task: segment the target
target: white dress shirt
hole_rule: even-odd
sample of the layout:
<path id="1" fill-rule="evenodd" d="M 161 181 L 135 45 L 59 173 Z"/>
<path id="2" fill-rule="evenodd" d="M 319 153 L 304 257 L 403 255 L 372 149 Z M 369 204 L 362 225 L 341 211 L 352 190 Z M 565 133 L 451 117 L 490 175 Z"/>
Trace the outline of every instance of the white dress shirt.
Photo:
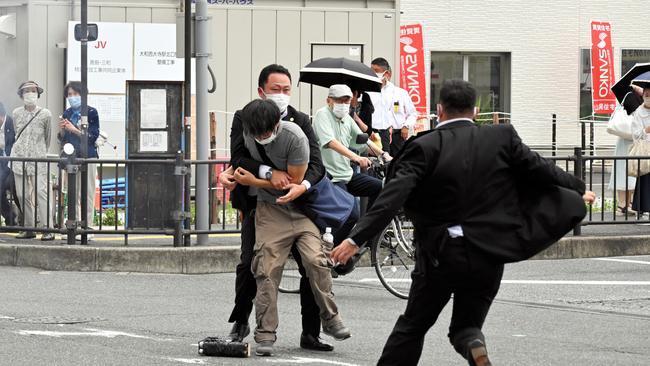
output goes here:
<path id="1" fill-rule="evenodd" d="M 388 81 L 382 88 L 381 93 L 377 92 L 369 92 L 375 110 L 372 116 L 372 127 L 379 130 L 385 130 L 391 127 L 397 130 L 406 127 L 410 127 L 414 126 L 417 118 L 417 111 L 407 91 L 394 85 L 392 82 Z"/>

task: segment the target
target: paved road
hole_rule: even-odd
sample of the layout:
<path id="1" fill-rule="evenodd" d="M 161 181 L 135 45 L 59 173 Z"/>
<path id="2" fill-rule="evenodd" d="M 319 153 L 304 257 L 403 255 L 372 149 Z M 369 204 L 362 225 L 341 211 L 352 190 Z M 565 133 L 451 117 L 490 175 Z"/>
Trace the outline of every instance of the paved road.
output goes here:
<path id="1" fill-rule="evenodd" d="M 336 283 L 335 291 L 342 314 L 354 334 L 350 340 L 335 343 L 334 353 L 307 353 L 297 347 L 300 321 L 297 295 L 280 295 L 281 320 L 275 358 L 230 359 L 199 357 L 196 352 L 196 341 L 208 335 L 225 334 L 230 327 L 226 323 L 233 297 L 234 275 L 156 275 L 150 274 L 46 272 L 26 268 L 0 267 L 0 365 L 294 365 L 374 365 L 396 318 L 404 308 L 406 302 L 395 298 L 370 280 L 374 278 L 373 270 L 361 268 Z M 650 351 L 650 256 L 600 260 L 529 261 L 507 267 L 501 291 L 485 326 L 490 351 L 495 365 L 648 365 Z M 427 336 L 422 365 L 465 365 L 448 344 L 445 331 L 449 321 L 449 309 L 445 309 L 439 322 Z"/>

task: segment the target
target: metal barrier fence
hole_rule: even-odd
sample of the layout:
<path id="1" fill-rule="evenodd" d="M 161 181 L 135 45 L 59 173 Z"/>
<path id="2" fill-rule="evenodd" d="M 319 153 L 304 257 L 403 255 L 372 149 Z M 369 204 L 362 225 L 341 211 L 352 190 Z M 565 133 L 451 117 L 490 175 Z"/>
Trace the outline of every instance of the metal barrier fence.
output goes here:
<path id="1" fill-rule="evenodd" d="M 76 236 L 81 236 L 81 244 L 87 244 L 87 234 L 116 234 L 124 237 L 124 245 L 128 245 L 128 236 L 134 234 L 161 234 L 175 237 L 175 246 L 189 236 L 199 234 L 240 233 L 240 218 L 238 212 L 230 206 L 229 192 L 218 182 L 218 174 L 229 166 L 228 160 L 183 160 L 180 156 L 176 159 L 137 159 L 117 160 L 64 158 L 56 159 L 35 159 L 0 157 L 0 164 L 17 171 L 29 170 L 29 174 L 14 174 L 13 187 L 0 180 L 0 192 L 7 200 L 0 200 L 3 224 L 0 228 L 0 232 L 54 233 L 66 235 L 68 244 L 74 244 Z M 579 236 L 583 225 L 650 224 L 650 218 L 646 212 L 624 212 L 631 203 L 628 193 L 623 193 L 624 199 L 617 198 L 617 191 L 630 192 L 635 188 L 625 178 L 625 185 L 616 184 L 621 173 L 627 175 L 628 168 L 634 161 L 639 170 L 641 161 L 649 160 L 650 157 L 610 156 L 595 156 L 587 154 L 577 146 L 572 155 L 547 157 L 562 169 L 585 181 L 588 190 L 595 191 L 599 199 L 588 208 L 588 213 L 582 224 L 575 229 L 574 234 Z M 175 227 L 156 226 L 136 227 L 131 226 L 127 217 L 131 203 L 128 184 L 138 184 L 125 175 L 131 165 L 135 167 L 148 164 L 169 165 L 175 167 L 173 178 L 176 188 L 175 193 L 169 199 L 173 204 L 172 215 Z M 209 170 L 209 230 L 197 230 L 194 224 L 194 197 L 188 206 L 184 198 L 186 190 L 195 188 L 185 186 L 185 176 L 197 167 L 207 165 Z M 81 203 L 77 198 L 77 176 L 89 163 L 96 166 L 98 184 L 95 193 L 94 222 L 89 225 L 84 217 L 78 217 L 77 208 Z M 639 190 L 637 199 L 641 199 L 650 193 Z M 41 198 L 31 197 L 30 192 L 41 192 Z M 190 217 L 191 225 L 186 227 L 185 222 Z M 34 209 L 26 209 L 29 203 Z M 11 215 L 16 215 L 17 219 L 13 221 Z M 24 212 L 30 213 L 28 218 Z"/>
<path id="2" fill-rule="evenodd" d="M 3 224 L 0 228 L 0 232 L 25 232 L 30 237 L 35 233 L 53 233 L 66 235 L 67 244 L 74 244 L 76 238 L 86 245 L 89 234 L 118 234 L 124 236 L 124 244 L 128 246 L 128 236 L 132 234 L 163 234 L 175 237 L 174 244 L 185 242 L 182 238 L 197 234 L 236 233 L 240 232 L 240 219 L 236 210 L 231 207 L 228 193 L 218 181 L 218 174 L 227 168 L 229 162 L 222 160 L 193 161 L 178 159 L 134 159 L 118 160 L 65 158 L 47 159 L 0 157 L 5 182 L 0 181 L 0 193 L 4 199 L 0 203 Z M 175 227 L 155 226 L 135 227 L 129 225 L 128 214 L 130 210 L 129 189 L 128 184 L 138 184 L 132 181 L 127 184 L 128 178 L 126 172 L 130 166 L 140 166 L 150 164 L 174 166 L 174 175 L 168 178 L 175 180 L 175 193 L 167 199 L 173 203 L 172 215 Z M 209 170 L 209 230 L 196 230 L 193 224 L 195 203 L 193 194 L 189 206 L 184 199 L 186 190 L 194 191 L 194 187 L 185 187 L 184 176 L 200 165 L 207 165 Z M 85 217 L 79 217 L 80 206 L 85 199 L 77 197 L 80 184 L 89 184 L 78 179 L 82 169 L 87 169 L 87 165 L 94 165 L 97 169 L 95 197 L 95 204 L 92 223 L 88 224 Z M 190 219 L 190 227 L 185 227 L 184 219 Z M 17 174 L 16 171 L 22 172 L 26 168 L 31 169 L 25 174 Z M 13 170 L 13 177 L 6 174 Z"/>

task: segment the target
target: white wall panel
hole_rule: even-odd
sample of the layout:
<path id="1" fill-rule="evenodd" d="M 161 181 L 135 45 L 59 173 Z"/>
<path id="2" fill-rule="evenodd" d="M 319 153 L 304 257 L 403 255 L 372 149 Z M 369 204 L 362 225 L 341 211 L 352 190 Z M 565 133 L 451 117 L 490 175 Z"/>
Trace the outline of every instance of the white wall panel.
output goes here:
<path id="1" fill-rule="evenodd" d="M 152 23 L 152 8 L 126 8 L 126 22 L 141 23 Z"/>
<path id="2" fill-rule="evenodd" d="M 123 7 L 108 7 L 102 6 L 100 9 L 100 17 L 102 22 L 126 22 L 126 9 Z"/>
<path id="3" fill-rule="evenodd" d="M 294 106 L 300 106 L 300 89 L 305 87 L 298 84 L 299 76 L 299 69 L 303 66 L 300 61 L 300 44 L 301 40 L 300 29 L 300 12 L 296 11 L 277 11 L 277 63 L 282 65 L 288 69 L 292 76 L 292 82 L 293 86 L 291 104 Z"/>
<path id="4" fill-rule="evenodd" d="M 311 61 L 311 43 L 316 42 L 325 42 L 325 12 L 321 11 L 302 11 L 301 28 L 301 65 L 305 65 Z M 308 84 L 302 84 L 300 88 L 300 110 L 306 113 L 310 113 L 310 89 Z"/>
<path id="5" fill-rule="evenodd" d="M 251 77 L 251 98 L 256 98 L 258 95 L 256 91 L 258 82 L 258 76 L 261 69 L 268 65 L 276 62 L 276 11 L 268 10 L 258 10 L 252 12 L 252 39 L 251 46 L 252 50 L 251 67 L 250 73 Z"/>

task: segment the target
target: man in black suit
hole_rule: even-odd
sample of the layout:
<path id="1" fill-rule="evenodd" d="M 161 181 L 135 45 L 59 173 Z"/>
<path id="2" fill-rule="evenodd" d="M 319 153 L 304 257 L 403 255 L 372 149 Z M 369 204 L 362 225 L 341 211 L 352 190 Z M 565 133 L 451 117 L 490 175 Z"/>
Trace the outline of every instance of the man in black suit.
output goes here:
<path id="1" fill-rule="evenodd" d="M 490 254 L 489 247 L 499 247 L 505 241 L 518 241 L 517 233 L 526 226 L 520 204 L 521 179 L 525 178 L 540 185 L 565 187 L 577 192 L 589 203 L 596 197 L 592 192 L 586 192 L 584 183 L 533 152 L 523 143 L 511 125 L 477 126 L 473 122 L 476 93 L 471 84 L 460 80 L 446 81 L 441 89 L 438 115 L 441 122 L 436 129 L 410 140 L 391 165 L 386 186 L 367 215 L 362 218 L 346 240 L 332 252 L 332 261 L 344 263 L 359 250 L 354 243 L 363 243 L 385 227 L 402 206 L 415 224 L 416 261 L 408 303 L 404 314 L 400 316 L 386 344 L 378 365 L 416 365 L 420 358 L 425 335 L 453 294 L 454 301 L 449 338 L 456 351 L 473 365 L 490 365 L 481 329 L 491 304 L 498 291 L 503 271 L 503 261 Z M 579 206 L 584 217 L 584 206 L 578 197 Z"/>
<path id="2" fill-rule="evenodd" d="M 241 245 L 240 262 L 236 269 L 236 289 L 235 304 L 228 322 L 235 322 L 229 337 L 234 340 L 242 340 L 250 331 L 248 321 L 256 294 L 256 281 L 251 270 L 251 263 L 254 255 L 253 250 L 255 243 L 255 220 L 256 196 L 247 186 L 237 185 L 234 179 L 233 170 L 241 167 L 262 179 L 270 180 L 276 189 L 280 190 L 290 185 L 290 178 L 288 174 L 261 163 L 252 158 L 244 143 L 242 113 L 238 110 L 234 116 L 231 129 L 231 168 L 220 175 L 220 180 L 226 189 L 233 190 L 231 195 L 233 206 L 242 212 Z M 282 114 L 282 120 L 298 123 L 310 142 L 310 154 L 308 167 L 303 183 L 298 186 L 294 185 L 284 198 L 290 201 L 321 180 L 325 173 L 317 140 L 308 115 L 298 111 L 289 104 L 291 92 L 291 76 L 288 70 L 280 65 L 272 64 L 261 70 L 258 80 L 258 93 L 261 99 L 269 99 L 276 103 Z M 321 351 L 332 351 L 333 347 L 319 339 L 321 323 L 319 314 L 320 310 L 316 303 L 298 251 L 294 245 L 291 252 L 298 264 L 301 276 L 300 285 L 300 294 L 303 331 L 299 342 L 302 348 Z"/>
<path id="3" fill-rule="evenodd" d="M 15 225 L 15 215 L 12 209 L 12 206 L 7 197 L 8 194 L 12 194 L 12 189 L 14 178 L 8 163 L 5 161 L 0 163 L 0 212 L 5 221 L 5 225 L 10 226 Z M 3 137 L 0 142 L 1 146 L 0 151 L 0 156 L 10 156 L 13 143 L 15 139 L 15 131 L 13 125 L 13 119 L 7 115 L 4 105 L 0 102 L 0 124 Z"/>

